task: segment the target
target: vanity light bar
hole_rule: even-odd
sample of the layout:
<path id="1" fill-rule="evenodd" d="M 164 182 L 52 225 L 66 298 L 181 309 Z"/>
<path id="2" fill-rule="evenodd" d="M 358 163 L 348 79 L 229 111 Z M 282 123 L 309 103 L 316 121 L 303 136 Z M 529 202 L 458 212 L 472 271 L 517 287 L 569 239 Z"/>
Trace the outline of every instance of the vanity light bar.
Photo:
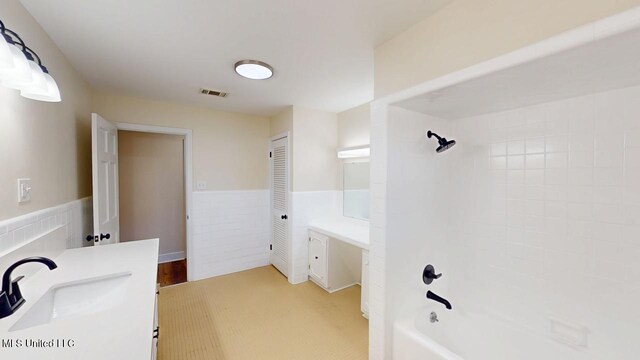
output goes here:
<path id="1" fill-rule="evenodd" d="M 346 148 L 342 148 L 337 150 L 337 156 L 342 159 L 349 158 L 353 158 L 370 157 L 370 145 L 364 145 L 362 146 L 350 147 Z"/>
<path id="2" fill-rule="evenodd" d="M 43 64 L 39 56 L 30 48 L 25 43 L 17 33 L 9 29 L 0 20 L 0 85 L 20 91 L 22 96 L 30 99 L 48 102 L 60 102 L 61 98 L 58 86 L 46 67 Z"/>

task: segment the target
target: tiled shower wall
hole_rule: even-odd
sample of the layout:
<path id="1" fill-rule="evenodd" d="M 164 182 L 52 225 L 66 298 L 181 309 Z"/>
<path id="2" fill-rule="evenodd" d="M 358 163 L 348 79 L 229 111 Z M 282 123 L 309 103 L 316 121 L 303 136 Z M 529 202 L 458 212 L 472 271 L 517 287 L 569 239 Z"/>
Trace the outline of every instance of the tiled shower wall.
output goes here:
<path id="1" fill-rule="evenodd" d="M 453 268 L 467 270 L 459 274 L 461 283 L 452 289 L 453 296 L 465 299 L 462 294 L 475 293 L 468 305 L 478 307 L 548 337 L 550 316 L 590 328 L 588 352 L 598 358 L 629 359 L 640 350 L 633 338 L 640 323 L 640 311 L 634 304 L 640 302 L 640 120 L 640 88 L 635 87 L 452 122 L 451 134 L 461 145 L 456 153 L 451 181 L 453 187 L 452 200 L 456 205 L 452 210 L 449 238 L 455 254 Z"/>
<path id="2" fill-rule="evenodd" d="M 423 126 L 441 125 L 447 137 L 459 141 L 452 150 L 435 157 L 435 143 L 420 156 L 422 135 L 417 133 L 413 142 L 404 139 L 404 148 L 392 151 L 392 129 L 407 125 L 405 118 L 394 125 L 394 117 L 389 118 L 389 167 L 396 156 L 405 178 L 415 178 L 414 182 L 388 179 L 387 267 L 389 274 L 396 274 L 400 292 L 410 298 L 424 298 L 424 291 L 415 272 L 420 266 L 437 261 L 446 277 L 439 290 L 465 313 L 480 312 L 515 325 L 534 335 L 551 338 L 551 318 L 559 319 L 568 324 L 588 327 L 588 346 L 575 352 L 578 359 L 632 359 L 640 350 L 636 337 L 640 318 L 640 203 L 640 89 L 635 87 L 465 119 L 447 121 L 449 127 L 423 115 Z M 446 228 L 443 236 L 433 236 L 433 228 L 426 225 L 443 214 Z M 420 257 L 423 264 L 400 259 L 403 250 L 407 258 Z M 420 159 L 434 171 L 420 171 Z M 397 299 L 387 298 L 389 306 L 400 304 Z M 398 185 L 405 186 L 394 195 L 392 189 Z M 416 124 L 411 131 L 425 130 Z M 440 199 L 433 191 L 446 196 Z"/>

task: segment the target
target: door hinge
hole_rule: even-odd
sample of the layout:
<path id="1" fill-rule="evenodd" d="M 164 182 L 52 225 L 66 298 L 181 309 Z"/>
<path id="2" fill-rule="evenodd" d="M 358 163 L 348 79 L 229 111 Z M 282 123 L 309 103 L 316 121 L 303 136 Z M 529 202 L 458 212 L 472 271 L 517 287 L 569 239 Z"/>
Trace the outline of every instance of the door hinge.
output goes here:
<path id="1" fill-rule="evenodd" d="M 270 250 L 273 250 L 273 246 L 274 245 L 270 244 Z"/>
<path id="2" fill-rule="evenodd" d="M 310 264 L 309 266 L 308 266 L 310 270 L 311 268 Z"/>
<path id="3" fill-rule="evenodd" d="M 272 152 L 269 152 L 269 157 L 272 158 Z"/>

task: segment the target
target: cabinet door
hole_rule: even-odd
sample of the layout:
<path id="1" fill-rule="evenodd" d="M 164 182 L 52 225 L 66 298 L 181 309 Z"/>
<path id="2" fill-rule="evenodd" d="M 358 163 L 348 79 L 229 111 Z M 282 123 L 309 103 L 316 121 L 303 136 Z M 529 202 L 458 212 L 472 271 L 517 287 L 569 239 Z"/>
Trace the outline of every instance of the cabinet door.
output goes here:
<path id="1" fill-rule="evenodd" d="M 362 253 L 362 270 L 361 293 L 361 310 L 365 318 L 368 318 L 369 312 L 369 252 L 365 250 Z"/>
<path id="2" fill-rule="evenodd" d="M 309 274 L 317 280 L 326 285 L 327 273 L 326 260 L 327 253 L 326 240 L 311 236 L 309 239 Z"/>

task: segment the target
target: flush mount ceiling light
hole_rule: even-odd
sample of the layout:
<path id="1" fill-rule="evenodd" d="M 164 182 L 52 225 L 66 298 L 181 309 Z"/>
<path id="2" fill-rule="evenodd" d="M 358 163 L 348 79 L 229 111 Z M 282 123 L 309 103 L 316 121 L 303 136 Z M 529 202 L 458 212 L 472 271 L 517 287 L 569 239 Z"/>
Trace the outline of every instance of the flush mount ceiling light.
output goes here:
<path id="1" fill-rule="evenodd" d="M 30 99 L 48 102 L 60 102 L 61 98 L 58 86 L 46 67 L 42 63 L 41 59 L 32 49 L 27 46 L 17 33 L 5 27 L 1 20 L 0 23 L 0 85 L 20 91 L 22 96 Z"/>
<path id="2" fill-rule="evenodd" d="M 271 78 L 273 75 L 273 68 L 268 64 L 260 61 L 254 60 L 243 60 L 236 62 L 235 67 L 236 73 L 243 77 L 254 80 L 263 80 Z"/>

